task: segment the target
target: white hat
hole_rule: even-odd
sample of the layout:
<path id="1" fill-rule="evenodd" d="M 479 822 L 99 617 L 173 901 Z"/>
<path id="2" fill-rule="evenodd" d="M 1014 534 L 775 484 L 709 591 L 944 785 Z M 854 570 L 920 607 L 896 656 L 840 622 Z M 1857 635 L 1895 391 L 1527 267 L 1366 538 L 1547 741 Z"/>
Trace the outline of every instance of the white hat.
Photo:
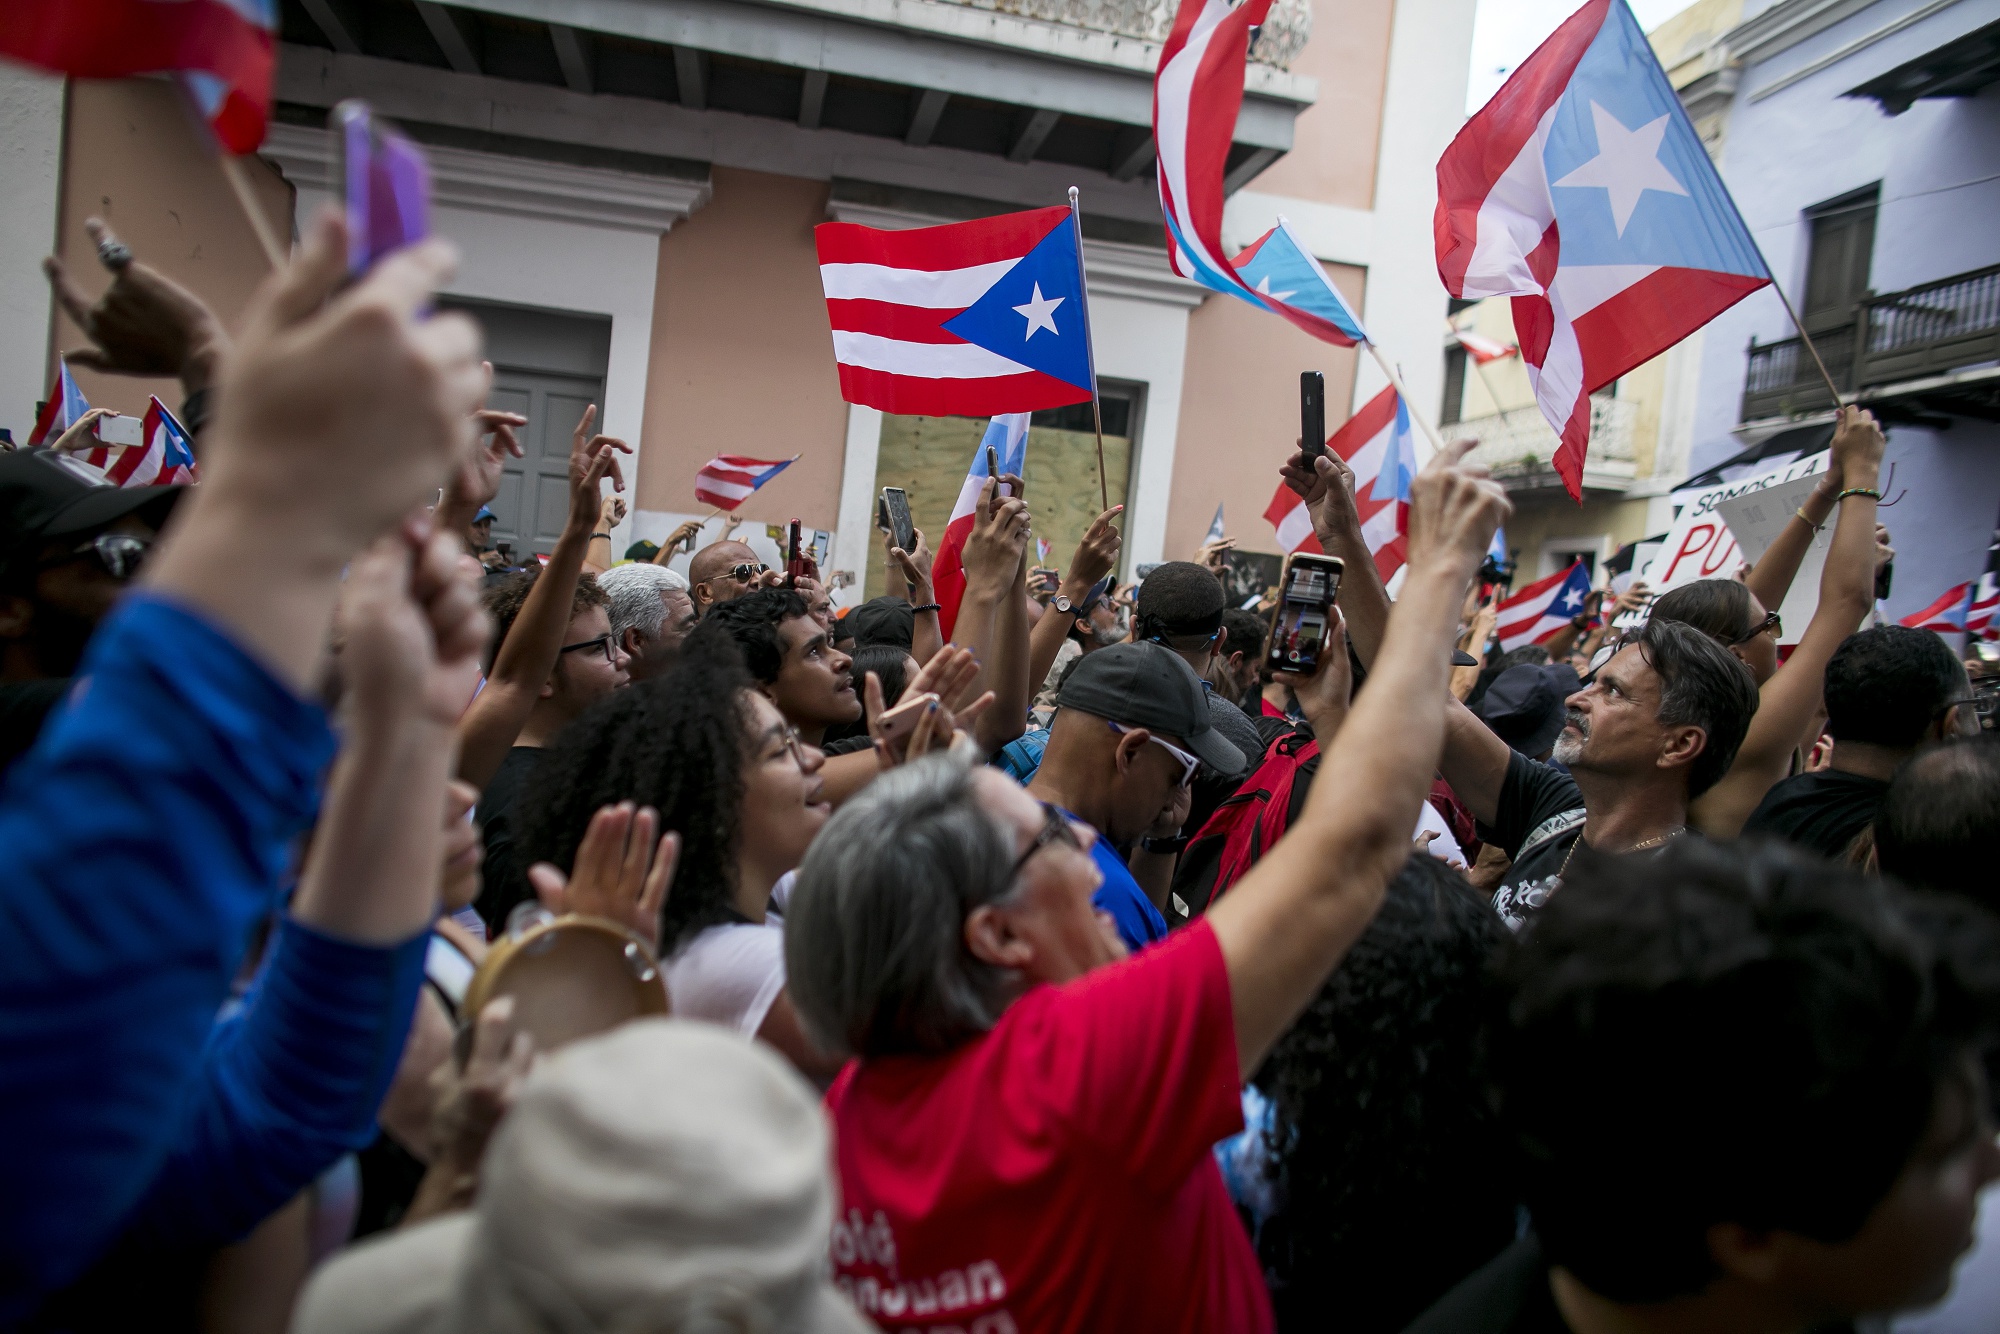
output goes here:
<path id="1" fill-rule="evenodd" d="M 294 1318 L 293 1334 L 587 1334 L 861 1334 L 870 1327 L 827 1282 L 825 1255 L 834 1202 L 828 1124 L 810 1086 L 772 1050 L 718 1026 L 673 1019 L 639 1020 L 555 1053 L 532 1076 L 488 1148 L 475 1209 L 364 1243 L 335 1258 L 309 1283 Z"/>

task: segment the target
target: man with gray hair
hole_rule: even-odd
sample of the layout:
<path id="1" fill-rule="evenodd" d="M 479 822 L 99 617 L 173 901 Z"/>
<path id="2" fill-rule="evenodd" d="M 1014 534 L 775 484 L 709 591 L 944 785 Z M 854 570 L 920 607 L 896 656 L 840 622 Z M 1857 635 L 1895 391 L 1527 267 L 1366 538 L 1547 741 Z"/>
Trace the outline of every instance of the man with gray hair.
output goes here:
<path id="1" fill-rule="evenodd" d="M 950 755 L 924 758 L 880 776 L 835 814 L 805 856 L 786 912 L 787 987 L 809 1036 L 828 1053 L 853 1055 L 826 1097 L 846 1214 L 829 1247 L 835 1285 L 883 1330 L 1076 1332 L 1115 1329 L 1268 1333 L 1274 1320 L 1261 1269 L 1228 1195 L 1210 1147 L 1243 1128 L 1239 1088 L 1366 928 L 1402 862 L 1444 733 L 1450 650 L 1462 597 L 1508 504 L 1500 487 L 1458 464 L 1469 443 L 1442 450 L 1412 485 L 1407 577 L 1367 690 L 1356 698 L 1299 818 L 1225 899 L 1183 930 L 1130 956 L 1091 901 L 1104 877 L 1092 854 L 1097 832 L 993 770 Z M 1141 726 L 1130 727 L 1123 762 L 1183 766 Z M 1345 690 L 1345 673 L 1286 678 L 1301 695 Z M 1158 648 L 1134 645 L 1133 671 Z M 1337 621 L 1331 653 L 1346 653 Z"/>
<path id="2" fill-rule="evenodd" d="M 664 671 L 678 652 L 681 643 L 698 621 L 686 579 L 663 566 L 635 562 L 617 566 L 598 576 L 598 585 L 610 597 L 609 616 L 612 638 L 629 659 L 627 671 L 634 682 L 650 679 Z"/>

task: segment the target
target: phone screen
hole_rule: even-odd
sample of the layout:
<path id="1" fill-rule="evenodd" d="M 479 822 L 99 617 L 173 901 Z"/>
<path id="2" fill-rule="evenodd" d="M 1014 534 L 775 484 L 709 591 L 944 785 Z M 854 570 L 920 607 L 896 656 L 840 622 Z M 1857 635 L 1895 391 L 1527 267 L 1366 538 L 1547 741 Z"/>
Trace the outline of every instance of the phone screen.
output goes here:
<path id="1" fill-rule="evenodd" d="M 367 103 L 351 98 L 335 106 L 332 118 L 340 160 L 340 183 L 350 239 L 349 272 L 357 276 L 387 254 L 430 234 L 430 181 L 426 156 L 412 141 L 376 121 Z"/>
<path id="2" fill-rule="evenodd" d="M 1268 665 L 1275 670 L 1310 672 L 1316 669 L 1327 642 L 1331 609 L 1337 593 L 1341 568 L 1337 563 L 1295 559 L 1287 564 L 1266 655 Z"/>
<path id="3" fill-rule="evenodd" d="M 896 546 L 907 553 L 913 550 L 915 535 L 906 492 L 901 488 L 884 488 L 882 495 L 887 527 Z"/>
<path id="4" fill-rule="evenodd" d="M 1326 434 L 1325 423 L 1325 387 L 1323 374 L 1316 371 L 1301 372 L 1300 387 L 1301 421 L 1301 447 L 1309 467 L 1325 451 Z"/>

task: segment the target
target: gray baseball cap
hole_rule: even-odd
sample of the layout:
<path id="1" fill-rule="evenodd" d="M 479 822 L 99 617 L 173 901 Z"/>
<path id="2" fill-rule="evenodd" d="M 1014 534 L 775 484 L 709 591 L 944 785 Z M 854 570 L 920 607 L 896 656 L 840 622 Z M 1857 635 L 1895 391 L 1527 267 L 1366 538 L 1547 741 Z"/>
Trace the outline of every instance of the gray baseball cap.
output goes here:
<path id="1" fill-rule="evenodd" d="M 1128 726 L 1141 727 L 1181 739 L 1193 753 L 1219 773 L 1234 774 L 1244 771 L 1247 757 L 1211 726 L 1211 711 L 1201 680 L 1181 657 L 1160 645 L 1142 642 L 1113 645 L 1085 655 L 1070 672 L 1058 696 L 1057 705 Z"/>

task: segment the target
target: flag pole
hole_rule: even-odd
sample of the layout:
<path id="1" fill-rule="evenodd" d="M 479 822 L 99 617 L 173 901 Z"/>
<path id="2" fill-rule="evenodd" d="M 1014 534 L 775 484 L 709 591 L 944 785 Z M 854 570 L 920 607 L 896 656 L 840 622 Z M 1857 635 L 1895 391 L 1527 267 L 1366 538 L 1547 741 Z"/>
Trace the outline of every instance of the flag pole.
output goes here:
<path id="1" fill-rule="evenodd" d="M 1368 339 L 1364 344 L 1387 377 L 1391 385 L 1410 409 L 1409 415 L 1417 421 L 1435 451 L 1440 452 L 1444 451 L 1444 444 L 1436 428 L 1429 422 L 1428 417 L 1416 409 L 1398 368 L 1387 360 L 1377 345 Z"/>
<path id="2" fill-rule="evenodd" d="M 1086 274 L 1084 269 L 1083 240 L 1080 224 L 1079 188 L 1073 186 L 1068 189 L 1068 199 L 1078 259 L 1080 297 L 1085 321 L 1084 332 L 1087 364 L 1089 371 L 1102 511 L 1109 511 L 1108 486 L 1104 460 L 1100 396 L 1092 349 Z"/>
<path id="3" fill-rule="evenodd" d="M 1774 277 L 1771 286 L 1777 293 L 1783 305 L 1831 396 L 1834 409 L 1837 415 L 1842 405 L 1842 395 L 1809 334 L 1805 330 L 1799 316 L 1782 287 Z"/>
<path id="4" fill-rule="evenodd" d="M 281 271 L 286 265 L 286 252 L 270 222 L 256 200 L 254 189 L 241 158 L 225 151 L 217 154 L 221 169 L 272 270 Z"/>

